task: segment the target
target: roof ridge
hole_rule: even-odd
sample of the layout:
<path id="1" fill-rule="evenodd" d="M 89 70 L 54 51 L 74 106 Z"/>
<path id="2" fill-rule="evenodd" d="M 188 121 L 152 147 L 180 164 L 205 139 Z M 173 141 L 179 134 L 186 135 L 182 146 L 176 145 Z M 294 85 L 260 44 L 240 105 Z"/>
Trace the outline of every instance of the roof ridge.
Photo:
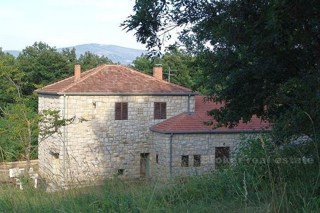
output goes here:
<path id="1" fill-rule="evenodd" d="M 46 87 L 50 87 L 55 85 L 57 84 L 61 84 L 59 83 L 67 81 L 69 80 L 75 77 L 74 76 L 74 75 L 71 76 L 61 80 L 59 80 L 55 82 L 45 86 L 41 88 L 39 88 L 36 90 L 34 91 L 42 90 L 46 88 Z M 83 74 L 88 72 L 92 72 L 93 70 L 99 68 L 97 67 L 90 69 L 80 74 Z M 73 86 L 75 82 L 72 84 L 71 85 Z M 66 89 L 63 89 L 64 92 Z M 99 67 L 102 66 L 101 64 Z M 69 87 L 66 88 L 69 89 Z M 107 64 L 102 64 L 105 65 Z"/>
<path id="2" fill-rule="evenodd" d="M 192 89 L 182 86 L 176 84 L 163 80 L 161 80 L 145 73 L 139 71 L 134 69 L 135 68 L 130 68 L 126 66 L 120 65 L 121 66 L 131 71 L 131 72 L 133 71 L 140 74 L 140 75 L 147 76 L 147 77 L 160 82 L 163 83 L 178 87 L 182 88 L 183 89 L 187 89 L 192 91 Z"/>
<path id="3" fill-rule="evenodd" d="M 95 93 L 109 93 L 115 94 L 122 93 L 135 94 L 135 91 L 140 94 L 155 94 L 168 95 L 173 94 L 180 95 L 192 95 L 196 94 L 191 89 L 162 80 L 161 80 L 137 70 L 132 67 L 118 64 L 103 64 L 95 68 L 82 72 L 80 78 L 75 81 L 74 75 L 65 79 L 55 82 L 35 91 L 40 94 L 43 93 L 61 94 L 72 93 L 76 94 Z M 130 82 L 131 87 L 126 88 L 120 87 Z M 120 74 L 121 75 L 116 83 L 113 78 Z M 122 74 L 131 78 L 121 78 Z M 95 85 L 95 80 L 99 81 L 99 85 Z M 109 83 L 107 85 L 100 81 L 102 80 Z M 105 72 L 106 75 L 100 75 Z"/>
<path id="4" fill-rule="evenodd" d="M 69 89 L 81 82 L 94 75 L 100 71 L 107 66 L 107 64 L 103 64 L 98 67 L 88 70 L 80 74 L 88 73 L 89 72 L 93 72 L 89 74 L 82 78 L 81 78 L 77 81 L 75 81 L 68 86 L 64 88 L 64 89 L 60 91 L 63 92 L 64 92 Z M 75 76 L 71 76 L 70 78 L 74 77 Z"/>

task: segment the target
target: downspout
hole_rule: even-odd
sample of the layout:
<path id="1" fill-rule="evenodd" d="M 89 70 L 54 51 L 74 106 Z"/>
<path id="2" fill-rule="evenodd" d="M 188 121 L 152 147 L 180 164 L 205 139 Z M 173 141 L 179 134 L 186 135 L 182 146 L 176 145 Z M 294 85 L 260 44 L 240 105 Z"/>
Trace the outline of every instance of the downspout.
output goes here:
<path id="1" fill-rule="evenodd" d="M 173 147 L 173 143 L 172 145 L 173 141 L 173 133 L 171 133 L 170 138 L 170 148 L 169 152 L 170 156 L 169 169 L 170 179 L 172 179 L 172 167 L 173 155 L 172 157 L 173 153 L 172 151 Z"/>
<path id="2" fill-rule="evenodd" d="M 63 182 L 65 183 L 66 164 L 65 162 L 66 154 L 66 125 L 64 125 L 63 128 Z M 66 117 L 66 96 L 64 93 L 63 104 L 63 121 L 65 121 Z"/>
<path id="3" fill-rule="evenodd" d="M 188 103 L 187 110 L 188 114 L 190 114 L 190 100 L 191 96 L 190 98 L 191 95 L 189 93 L 188 97 L 188 101 L 187 105 Z"/>

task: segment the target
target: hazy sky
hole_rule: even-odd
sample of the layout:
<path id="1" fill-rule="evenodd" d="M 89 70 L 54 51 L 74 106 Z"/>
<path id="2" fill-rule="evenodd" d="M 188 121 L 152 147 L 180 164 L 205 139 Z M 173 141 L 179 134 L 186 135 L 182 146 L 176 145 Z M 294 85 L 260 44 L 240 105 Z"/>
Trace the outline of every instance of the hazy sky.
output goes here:
<path id="1" fill-rule="evenodd" d="M 42 41 L 53 47 L 65 47 L 80 44 L 90 43 L 111 44 L 134 48 L 145 49 L 144 45 L 137 43 L 133 33 L 126 33 L 119 26 L 131 13 L 135 0 L 0 0 L 0 24 L 1 28 L 0 35 L 0 46 L 4 50 L 21 50 L 37 41 Z"/>

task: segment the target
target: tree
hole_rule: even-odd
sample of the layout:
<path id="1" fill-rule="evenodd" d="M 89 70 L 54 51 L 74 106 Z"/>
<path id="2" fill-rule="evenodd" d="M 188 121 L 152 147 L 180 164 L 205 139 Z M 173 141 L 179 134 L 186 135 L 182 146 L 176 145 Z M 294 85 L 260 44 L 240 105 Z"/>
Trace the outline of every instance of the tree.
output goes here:
<path id="1" fill-rule="evenodd" d="M 160 64 L 161 63 L 158 58 L 157 61 L 145 55 L 141 55 L 141 56 L 136 58 L 132 63 L 133 68 L 139 70 L 137 71 L 141 71 L 146 74 L 152 75 L 152 70 L 154 65 L 156 64 Z"/>
<path id="2" fill-rule="evenodd" d="M 70 49 L 68 48 L 63 48 L 61 53 L 64 58 L 66 59 L 67 67 L 68 67 L 67 69 L 71 71 L 72 70 L 74 69 L 74 65 L 78 63 L 77 60 L 76 52 L 75 48 Z M 68 73 L 71 74 L 73 73 Z"/>
<path id="3" fill-rule="evenodd" d="M 194 74 L 196 70 L 192 69 L 194 68 L 194 59 L 191 55 L 186 53 L 186 52 L 175 47 L 172 47 L 163 55 L 162 59 L 163 63 L 163 67 L 166 72 L 166 76 L 170 82 L 184 86 L 190 88 L 194 86 L 194 81 L 196 76 L 192 75 Z"/>
<path id="4" fill-rule="evenodd" d="M 320 90 L 320 2 L 315 0 L 305 1 L 278 0 L 272 1 L 259 0 L 255 1 L 240 0 L 236 1 L 178 0 L 165 0 L 151 1 L 137 0 L 134 8 L 134 12 L 122 25 L 126 30 L 136 30 L 137 40 L 145 44 L 150 48 L 161 47 L 162 43 L 160 36 L 174 28 L 180 27 L 181 31 L 179 37 L 180 41 L 187 50 L 197 55 L 198 64 L 204 72 L 203 81 L 213 101 L 224 101 L 225 106 L 219 110 L 215 110 L 210 113 L 223 125 L 236 125 L 240 120 L 249 121 L 254 114 L 275 124 L 273 129 L 278 130 L 288 136 L 306 134 L 312 137 L 320 127 L 320 102 L 319 98 Z"/>
<path id="5" fill-rule="evenodd" d="M 0 48 L 0 107 L 4 107 L 5 105 L 9 103 L 13 103 L 16 96 L 17 97 L 21 96 L 21 94 L 20 87 L 17 85 L 21 85 L 22 82 L 21 82 L 24 75 L 21 71 L 19 71 L 16 65 L 16 61 L 13 55 L 3 53 Z M 1 111 L 0 114 L 1 116 Z"/>
<path id="6" fill-rule="evenodd" d="M 163 68 L 164 73 L 163 74 L 165 79 L 173 83 L 190 88 L 192 88 L 197 91 L 203 91 L 200 86 L 196 85 L 197 80 L 199 71 L 195 63 L 195 59 L 196 58 L 184 51 L 172 46 L 160 57 L 152 58 L 146 55 L 142 55 L 141 57 L 137 57 L 133 62 L 133 66 L 134 68 L 143 72 L 147 74 L 152 74 L 153 67 L 157 64 L 161 64 Z"/>
<path id="7" fill-rule="evenodd" d="M 113 63 L 111 60 L 104 56 L 99 56 L 94 54 L 90 52 L 85 52 L 82 56 L 81 54 L 78 61 L 81 66 L 84 69 L 82 70 L 87 70 L 99 66 L 97 65 L 106 64 L 111 64 Z"/>
<path id="8" fill-rule="evenodd" d="M 17 59 L 18 66 L 21 71 L 25 73 L 24 82 L 28 82 L 22 88 L 25 95 L 31 95 L 36 88 L 58 80 L 60 80 L 72 74 L 72 70 L 69 69 L 68 62 L 69 58 L 65 57 L 66 53 L 62 54 L 57 51 L 56 48 L 50 46 L 42 42 L 36 42 L 31 46 L 29 46 L 22 50 Z"/>
<path id="9" fill-rule="evenodd" d="M 37 112 L 36 112 L 25 104 L 25 100 L 21 99 L 16 104 L 10 104 L 3 108 L 0 108 L 4 116 L 0 118 L 0 143 L 1 155 L 2 159 L 0 161 L 26 160 L 29 168 L 31 158 L 34 159 L 37 154 L 38 121 L 39 121 Z"/>

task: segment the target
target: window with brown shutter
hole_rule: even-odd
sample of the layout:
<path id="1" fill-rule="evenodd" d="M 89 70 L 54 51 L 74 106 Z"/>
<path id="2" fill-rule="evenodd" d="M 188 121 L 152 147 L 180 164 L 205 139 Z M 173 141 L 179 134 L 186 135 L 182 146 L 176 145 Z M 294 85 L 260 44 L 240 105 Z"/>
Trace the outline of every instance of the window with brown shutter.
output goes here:
<path id="1" fill-rule="evenodd" d="M 128 103 L 126 102 L 119 102 L 115 103 L 115 120 L 128 120 Z"/>
<path id="2" fill-rule="evenodd" d="M 154 102 L 154 119 L 166 119 L 166 102 Z"/>

